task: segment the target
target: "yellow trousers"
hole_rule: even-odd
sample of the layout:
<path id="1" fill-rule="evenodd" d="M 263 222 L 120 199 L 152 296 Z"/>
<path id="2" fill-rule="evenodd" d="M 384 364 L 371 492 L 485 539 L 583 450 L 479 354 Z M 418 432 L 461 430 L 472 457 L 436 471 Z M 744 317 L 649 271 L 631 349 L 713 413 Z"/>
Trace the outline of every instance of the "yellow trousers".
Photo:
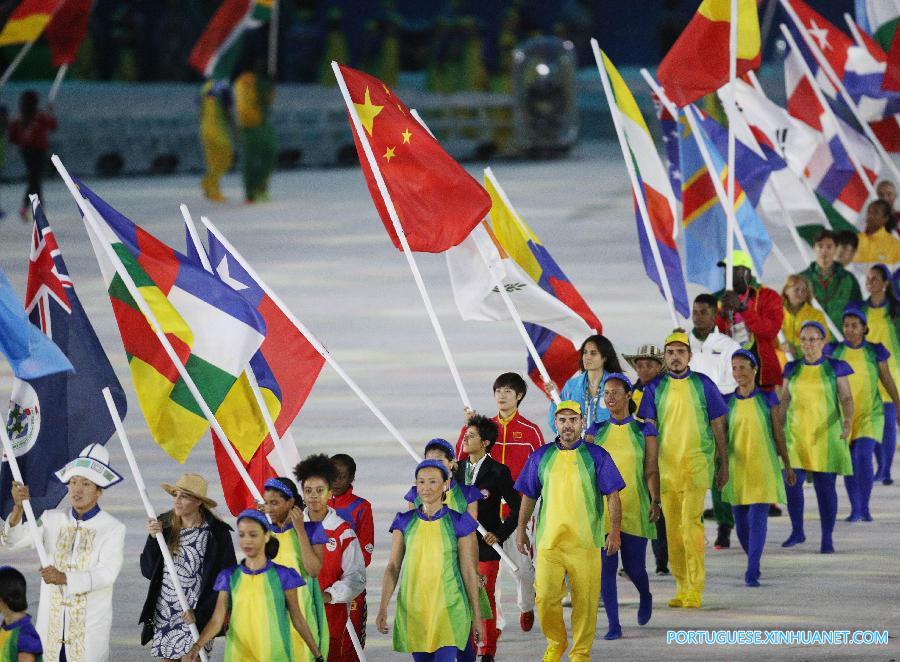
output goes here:
<path id="1" fill-rule="evenodd" d="M 535 589 L 536 593 L 536 608 L 542 631 L 547 641 L 547 647 L 543 657 L 543 662 L 558 662 L 568 647 L 566 627 L 563 616 L 562 601 L 566 594 L 566 578 L 572 601 L 572 623 L 573 645 L 568 658 L 573 662 L 589 662 L 595 632 L 600 591 L 600 548 L 581 549 L 538 549 L 536 557 Z"/>
<path id="2" fill-rule="evenodd" d="M 704 529 L 702 518 L 704 507 L 706 488 L 692 488 L 684 491 L 668 491 L 661 494 L 662 507 L 665 520 L 670 567 L 676 583 L 676 598 L 687 598 L 702 599 L 705 584 Z"/>

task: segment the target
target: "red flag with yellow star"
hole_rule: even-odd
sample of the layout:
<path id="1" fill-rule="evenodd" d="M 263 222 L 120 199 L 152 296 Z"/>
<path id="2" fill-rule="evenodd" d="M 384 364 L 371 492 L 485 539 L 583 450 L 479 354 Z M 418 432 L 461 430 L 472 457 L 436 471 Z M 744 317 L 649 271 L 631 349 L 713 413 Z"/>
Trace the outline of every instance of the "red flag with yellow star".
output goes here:
<path id="1" fill-rule="evenodd" d="M 486 215 L 491 205 L 490 196 L 439 144 L 417 120 L 399 98 L 381 81 L 362 72 L 340 65 L 340 69 L 396 211 L 412 251 L 439 253 L 461 243 Z M 354 139 L 368 188 L 384 225 L 394 245 L 402 249 L 357 133 L 353 131 Z"/>

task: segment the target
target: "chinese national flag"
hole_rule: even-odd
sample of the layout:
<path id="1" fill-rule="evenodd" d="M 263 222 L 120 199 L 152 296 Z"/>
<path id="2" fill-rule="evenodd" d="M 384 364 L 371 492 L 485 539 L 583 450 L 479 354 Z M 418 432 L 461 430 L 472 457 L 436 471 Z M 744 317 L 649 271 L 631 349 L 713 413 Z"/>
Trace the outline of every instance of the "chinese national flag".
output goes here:
<path id="1" fill-rule="evenodd" d="M 461 243 L 490 210 L 491 202 L 488 193 L 450 156 L 415 118 L 399 98 L 379 79 L 341 65 L 340 70 L 371 147 L 412 251 L 439 253 Z M 358 136 L 353 132 L 356 147 L 369 190 L 382 221 L 394 245 L 401 248 Z"/>
<path id="2" fill-rule="evenodd" d="M 725 85 L 729 78 L 730 0 L 703 0 L 694 16 L 661 62 L 657 70 L 657 77 L 666 94 L 672 102 L 681 107 L 693 102 Z M 761 43 L 756 0 L 738 0 L 737 59 L 737 77 L 759 67 L 761 60 Z"/>

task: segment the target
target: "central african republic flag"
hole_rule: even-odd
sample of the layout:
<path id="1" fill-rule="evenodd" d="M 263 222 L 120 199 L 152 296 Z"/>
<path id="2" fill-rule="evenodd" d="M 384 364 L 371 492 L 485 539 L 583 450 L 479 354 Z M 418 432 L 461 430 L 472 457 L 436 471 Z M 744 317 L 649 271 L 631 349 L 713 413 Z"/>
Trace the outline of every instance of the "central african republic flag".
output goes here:
<path id="1" fill-rule="evenodd" d="M 103 274 L 128 359 L 138 399 L 153 438 L 172 458 L 182 463 L 210 425 L 155 333 L 151 324 L 138 307 L 118 269 L 124 269 L 151 310 L 178 357 L 233 445 L 246 461 L 252 457 L 267 433 L 246 377 L 242 374 L 265 338 L 265 324 L 255 309 L 230 287 L 132 222 L 76 180 L 81 194 L 100 219 L 99 236 L 89 224 L 89 234 Z M 111 246 L 122 266 L 113 264 L 102 244 Z"/>

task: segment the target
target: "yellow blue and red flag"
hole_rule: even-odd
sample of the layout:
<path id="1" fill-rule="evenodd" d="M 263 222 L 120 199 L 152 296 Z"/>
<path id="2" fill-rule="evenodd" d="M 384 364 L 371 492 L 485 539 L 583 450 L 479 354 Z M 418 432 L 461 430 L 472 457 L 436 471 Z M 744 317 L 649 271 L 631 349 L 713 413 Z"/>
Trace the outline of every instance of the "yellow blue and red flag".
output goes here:
<path id="1" fill-rule="evenodd" d="M 489 178 L 485 178 L 485 187 L 491 198 L 490 218 L 494 235 L 500 245 L 519 267 L 545 291 L 561 301 L 585 321 L 589 329 L 596 333 L 602 333 L 601 322 L 535 234 L 505 201 Z M 525 327 L 553 381 L 561 385 L 580 368 L 580 357 L 573 341 L 542 326 L 526 322 Z M 542 386 L 542 379 L 536 366 L 529 355 L 528 360 L 528 373 L 535 384 Z"/>
<path id="2" fill-rule="evenodd" d="M 646 123 L 633 96 L 621 76 L 605 53 L 601 52 L 603 65 L 609 80 L 614 102 L 618 109 L 626 144 L 638 182 L 638 191 L 634 193 L 643 197 L 656 244 L 673 298 L 675 308 L 684 319 L 691 315 L 681 263 L 674 237 L 674 225 L 676 213 L 676 202 L 666 169 L 661 161 Z M 648 277 L 657 285 L 662 296 L 664 291 L 646 231 L 635 199 L 635 212 L 637 231 L 643 264 Z"/>
<path id="3" fill-rule="evenodd" d="M 713 292 L 722 288 L 724 273 L 717 263 L 725 256 L 727 239 L 727 220 L 724 207 L 720 204 L 713 182 L 701 154 L 697 140 L 703 140 L 715 170 L 724 188 L 727 176 L 727 166 L 721 154 L 704 131 L 703 127 L 699 125 L 700 136 L 695 136 L 686 120 L 681 118 L 679 139 L 680 159 L 683 174 L 682 195 L 687 278 L 691 282 L 699 284 Z M 761 279 L 763 266 L 771 248 L 771 240 L 739 180 L 735 176 L 735 213 L 737 222 L 746 240 L 755 266 L 754 275 Z"/>

